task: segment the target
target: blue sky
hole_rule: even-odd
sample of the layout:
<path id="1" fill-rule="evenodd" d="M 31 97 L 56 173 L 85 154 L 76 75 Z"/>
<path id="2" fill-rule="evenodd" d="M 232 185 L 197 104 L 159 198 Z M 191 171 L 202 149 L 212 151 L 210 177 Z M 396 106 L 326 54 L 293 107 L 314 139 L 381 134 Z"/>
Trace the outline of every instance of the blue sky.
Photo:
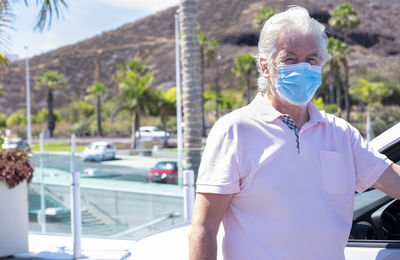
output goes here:
<path id="1" fill-rule="evenodd" d="M 11 43 L 6 53 L 18 54 L 22 58 L 39 54 L 92 37 L 108 30 L 114 29 L 127 23 L 133 22 L 141 18 L 179 3 L 179 0 L 67 0 L 69 7 L 63 12 L 63 16 L 60 20 L 54 19 L 50 29 L 45 29 L 42 33 L 33 30 L 35 23 L 38 9 L 35 5 L 35 1 L 28 7 L 25 6 L 22 0 L 13 4 L 13 11 L 16 15 L 14 24 L 13 25 L 15 30 L 10 31 L 10 39 Z M 28 51 L 24 51 L 24 46 L 28 46 Z"/>

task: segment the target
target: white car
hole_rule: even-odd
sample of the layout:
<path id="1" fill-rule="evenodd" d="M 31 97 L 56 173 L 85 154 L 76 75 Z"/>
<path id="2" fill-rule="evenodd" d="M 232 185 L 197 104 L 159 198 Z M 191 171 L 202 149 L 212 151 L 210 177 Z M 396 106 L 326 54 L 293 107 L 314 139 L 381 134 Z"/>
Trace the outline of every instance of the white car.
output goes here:
<path id="1" fill-rule="evenodd" d="M 169 139 L 168 138 L 170 134 L 169 133 L 158 128 L 154 126 L 144 126 L 139 128 L 139 131 L 136 131 L 136 137 L 139 137 L 145 139 L 150 139 L 156 141 L 167 139 Z"/>
<path id="2" fill-rule="evenodd" d="M 92 142 L 90 145 L 85 148 L 81 155 L 81 157 L 84 161 L 89 160 L 99 161 L 106 160 L 110 160 L 115 159 L 115 156 L 116 152 L 115 147 L 111 143 L 105 142 Z"/>
<path id="3" fill-rule="evenodd" d="M 355 194 L 355 199 L 353 215 L 353 224 L 345 251 L 346 260 L 400 260 L 400 201 L 392 198 L 381 192 L 375 189 L 371 189 L 360 194 Z M 128 259 L 143 260 L 161 259 L 166 260 L 171 259 L 177 259 L 184 260 L 189 259 L 188 254 L 188 233 L 190 229 L 189 223 L 172 229 L 147 237 L 137 242 L 132 250 Z M 369 143 L 375 148 L 386 155 L 394 162 L 399 164 L 400 158 L 400 123 L 397 124 L 373 140 Z M 220 246 L 221 244 L 224 231 L 223 232 L 222 224 L 217 239 Z M 218 251 L 218 259 L 222 259 L 222 253 L 219 246 Z M 157 244 L 157 250 L 153 249 Z"/>

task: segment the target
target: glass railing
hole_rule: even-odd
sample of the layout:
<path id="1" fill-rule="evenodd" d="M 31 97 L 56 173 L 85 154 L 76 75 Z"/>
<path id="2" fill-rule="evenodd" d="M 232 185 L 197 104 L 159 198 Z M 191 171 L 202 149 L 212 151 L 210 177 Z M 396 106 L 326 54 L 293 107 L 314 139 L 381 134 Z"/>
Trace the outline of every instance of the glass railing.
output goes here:
<path id="1" fill-rule="evenodd" d="M 174 177 L 170 170 L 174 170 L 178 154 L 176 149 L 164 149 L 155 147 L 151 149 L 144 149 L 134 152 L 117 150 L 116 158 L 111 160 L 97 161 L 84 161 L 78 152 L 74 158 L 76 171 L 80 172 L 81 213 L 82 223 L 82 235 L 89 236 L 130 239 L 139 239 L 184 223 L 184 208 L 183 189 L 181 176 Z M 45 152 L 42 154 L 34 152 L 31 161 L 35 168 L 34 177 L 28 189 L 29 218 L 30 222 L 29 228 L 31 232 L 71 234 L 71 180 L 70 167 L 71 155 L 67 152 Z M 165 169 L 152 169 L 153 175 L 148 172 L 157 165 Z"/>

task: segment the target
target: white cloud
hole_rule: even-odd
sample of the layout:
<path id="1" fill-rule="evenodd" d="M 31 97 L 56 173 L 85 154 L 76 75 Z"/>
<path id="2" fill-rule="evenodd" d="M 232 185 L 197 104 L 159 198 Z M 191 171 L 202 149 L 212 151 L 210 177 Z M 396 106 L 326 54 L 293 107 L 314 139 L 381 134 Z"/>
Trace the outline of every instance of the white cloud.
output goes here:
<path id="1" fill-rule="evenodd" d="M 138 9 L 146 9 L 152 12 L 154 12 L 165 9 L 172 6 L 177 5 L 178 5 L 179 1 L 180 0 L 101 0 L 105 3 L 112 6 L 117 7 L 123 8 Z"/>

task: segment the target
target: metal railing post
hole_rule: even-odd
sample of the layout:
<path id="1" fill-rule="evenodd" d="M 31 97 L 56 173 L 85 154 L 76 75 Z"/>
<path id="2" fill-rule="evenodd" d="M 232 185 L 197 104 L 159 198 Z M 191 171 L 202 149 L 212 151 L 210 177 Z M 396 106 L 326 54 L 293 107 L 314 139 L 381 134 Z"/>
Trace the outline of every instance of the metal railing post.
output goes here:
<path id="1" fill-rule="evenodd" d="M 76 143 L 76 139 L 75 134 L 71 134 L 71 144 L 72 148 L 71 155 L 71 162 L 70 166 L 71 174 L 71 216 L 71 229 L 73 240 L 73 253 L 74 259 L 79 259 L 81 256 L 81 237 L 82 229 L 81 216 L 80 193 L 80 183 L 79 185 L 80 174 L 75 168 L 75 159 Z"/>
<path id="2" fill-rule="evenodd" d="M 186 223 L 191 222 L 194 203 L 195 194 L 194 183 L 194 171 L 192 170 L 184 170 L 183 173 L 183 180 L 184 186 L 183 190 L 184 194 L 184 219 Z"/>
<path id="3" fill-rule="evenodd" d="M 46 232 L 46 221 L 45 202 L 45 192 L 44 173 L 44 153 L 43 149 L 44 137 L 44 132 L 42 131 L 39 136 L 40 150 L 40 170 L 41 174 L 40 189 L 41 211 L 40 209 L 39 219 L 41 226 L 41 232 L 44 233 Z"/>
<path id="4" fill-rule="evenodd" d="M 179 15 L 178 12 L 175 16 L 175 47 L 176 81 L 176 104 L 177 126 L 177 142 L 178 156 L 177 160 L 178 166 L 178 183 L 181 188 L 182 184 L 183 170 L 182 164 L 183 156 L 182 150 L 183 144 L 183 139 L 182 134 L 183 136 L 182 125 L 182 107 L 181 94 L 182 90 L 181 81 L 180 53 L 179 29 Z"/>

